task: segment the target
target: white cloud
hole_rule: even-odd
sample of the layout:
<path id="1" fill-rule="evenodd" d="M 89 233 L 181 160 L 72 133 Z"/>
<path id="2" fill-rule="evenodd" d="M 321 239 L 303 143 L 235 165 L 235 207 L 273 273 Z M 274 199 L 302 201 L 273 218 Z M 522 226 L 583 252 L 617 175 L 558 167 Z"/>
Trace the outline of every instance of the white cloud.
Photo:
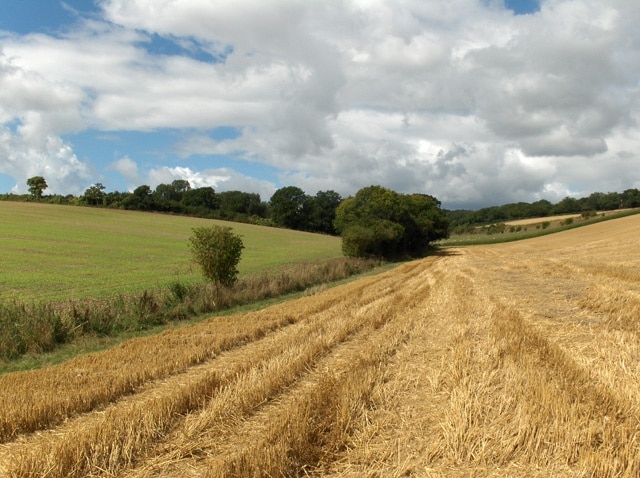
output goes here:
<path id="1" fill-rule="evenodd" d="M 476 205 L 536 199 L 576 192 L 634 187 L 639 183 L 640 57 L 639 3 L 625 0 L 545 0 L 535 15 L 515 16 L 498 1 L 454 0 L 447 2 L 415 0 L 321 2 L 230 0 L 103 0 L 99 3 L 103 17 L 79 22 L 76 28 L 56 37 L 40 34 L 0 37 L 3 55 L 0 59 L 0 153 L 0 172 L 21 177 L 42 161 L 69 166 L 54 171 L 61 186 L 94 173 L 75 156 L 64 136 L 89 128 L 101 131 L 137 131 L 178 130 L 173 164 L 134 163 L 127 156 L 108 166 L 134 184 L 144 178 L 162 183 L 177 177 L 218 188 L 252 188 L 264 195 L 275 187 L 270 182 L 241 175 L 233 170 L 233 157 L 258 162 L 281 170 L 281 185 L 295 184 L 309 190 L 334 189 L 345 195 L 376 182 L 403 192 L 421 191 L 435 195 L 450 205 Z M 157 55 L 146 49 L 156 34 L 189 49 L 186 55 Z M 226 170 L 186 165 L 192 155 L 230 155 Z M 235 127 L 241 134 L 231 139 L 215 139 L 209 132 L 221 126 Z M 216 61 L 202 61 L 197 53 L 210 54 Z"/>
<path id="2" fill-rule="evenodd" d="M 107 168 L 118 173 L 128 180 L 133 186 L 140 180 L 140 176 L 137 163 L 128 157 L 125 156 L 109 164 Z"/>
<path id="3" fill-rule="evenodd" d="M 27 193 L 26 179 L 35 176 L 42 176 L 46 179 L 48 187 L 44 194 L 70 194 L 79 195 L 84 191 L 83 184 L 90 180 L 92 172 L 86 164 L 78 160 L 71 147 L 56 136 L 48 136 L 38 140 L 39 148 L 34 148 L 25 142 L 23 137 L 5 128 L 0 130 L 0 170 L 14 178 L 17 182 L 12 192 L 21 193 Z"/>

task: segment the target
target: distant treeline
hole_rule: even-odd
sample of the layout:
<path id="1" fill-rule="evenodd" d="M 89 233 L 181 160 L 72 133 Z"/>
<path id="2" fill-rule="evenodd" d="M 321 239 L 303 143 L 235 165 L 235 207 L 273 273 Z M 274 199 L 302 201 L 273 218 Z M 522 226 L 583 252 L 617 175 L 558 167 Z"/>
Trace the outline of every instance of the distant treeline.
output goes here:
<path id="1" fill-rule="evenodd" d="M 344 199 L 335 191 L 318 191 L 315 196 L 308 195 L 299 187 L 289 186 L 277 190 L 269 201 L 263 201 L 259 194 L 236 191 L 217 192 L 211 187 L 192 188 L 188 180 L 175 180 L 170 184 L 160 184 L 154 189 L 147 185 L 142 185 L 130 192 L 106 192 L 102 183 L 96 183 L 85 190 L 84 194 L 78 197 L 71 195 L 45 195 L 41 193 L 47 187 L 45 178 L 35 176 L 28 181 L 32 194 L 19 195 L 13 194 L 0 194 L 0 200 L 36 201 L 60 204 L 69 204 L 132 210 L 160 212 L 280 227 L 304 231 L 337 235 L 335 227 L 336 210 Z M 449 230 L 454 233 L 479 225 L 488 225 L 512 220 L 559 215 L 640 207 L 640 189 L 628 189 L 621 193 L 613 192 L 605 193 L 595 192 L 587 197 L 577 199 L 568 197 L 555 204 L 547 200 L 541 200 L 531 203 L 521 202 L 472 210 L 443 210 L 449 222 Z M 39 187 L 33 188 L 33 179 Z"/>
<path id="2" fill-rule="evenodd" d="M 43 191 L 47 186 L 43 177 L 31 178 L 40 179 L 39 188 L 33 189 L 32 194 L 19 195 L 13 194 L 0 194 L 0 200 L 34 201 L 58 204 L 83 205 L 87 206 L 166 213 L 281 227 L 305 231 L 336 235 L 333 224 L 336 209 L 342 200 L 341 196 L 334 191 L 320 191 L 314 196 L 307 195 L 299 188 L 291 186 L 278 189 L 269 202 L 262 200 L 259 194 L 236 191 L 217 192 L 211 187 L 192 188 L 187 180 L 176 180 L 169 184 L 160 184 L 154 189 L 147 185 L 142 185 L 130 192 L 106 192 L 102 183 L 96 183 L 85 190 L 84 194 L 78 197 L 71 195 L 44 195 Z"/>
<path id="3" fill-rule="evenodd" d="M 590 211 L 604 211 L 640 207 L 640 189 L 628 189 L 621 193 L 613 192 L 605 193 L 595 192 L 587 197 L 578 199 L 568 197 L 555 204 L 545 200 L 541 200 L 531 203 L 520 202 L 497 206 L 483 208 L 475 211 L 467 210 L 449 210 L 445 212 L 450 220 L 450 227 L 455 231 L 470 226 L 484 225 L 503 222 L 511 220 L 569 214 L 575 213 L 579 214 Z"/>

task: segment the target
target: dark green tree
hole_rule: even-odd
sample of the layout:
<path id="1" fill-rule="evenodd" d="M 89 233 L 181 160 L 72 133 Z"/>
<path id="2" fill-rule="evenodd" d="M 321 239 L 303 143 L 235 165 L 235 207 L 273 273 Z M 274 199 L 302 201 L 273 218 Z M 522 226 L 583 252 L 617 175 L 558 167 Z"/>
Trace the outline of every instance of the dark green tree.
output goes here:
<path id="1" fill-rule="evenodd" d="M 640 190 L 636 189 L 626 189 L 621 195 L 621 203 L 623 208 L 633 208 L 640 207 Z"/>
<path id="2" fill-rule="evenodd" d="M 431 242 L 448 237 L 449 233 L 449 220 L 444 212 L 440 209 L 441 203 L 435 198 L 431 196 L 423 194 L 413 194 L 409 195 L 401 195 L 402 213 L 400 221 L 404 228 L 404 235 L 403 239 L 402 250 L 409 255 L 416 257 L 424 254 L 428 249 Z"/>
<path id="3" fill-rule="evenodd" d="M 343 253 L 348 256 L 376 256 L 392 259 L 407 257 L 417 257 L 426 253 L 431 242 L 448 236 L 448 228 L 449 220 L 440 208 L 440 202 L 431 196 L 419 194 L 402 195 L 380 186 L 371 186 L 359 190 L 354 197 L 346 198 L 336 210 L 335 228 L 343 237 Z"/>
<path id="4" fill-rule="evenodd" d="M 86 189 L 84 193 L 83 199 L 86 204 L 93 205 L 102 205 L 105 197 L 105 186 L 100 183 L 95 183 L 95 184 Z"/>
<path id="5" fill-rule="evenodd" d="M 313 197 L 309 198 L 309 207 L 308 230 L 315 232 L 319 232 L 329 234 L 336 234 L 334 223 L 337 208 L 342 201 L 341 195 L 331 189 L 327 191 L 320 191 Z"/>
<path id="6" fill-rule="evenodd" d="M 29 192 L 37 199 L 41 199 L 43 191 L 49 187 L 44 177 L 40 176 L 33 176 L 35 177 L 28 178 L 26 182 L 27 183 Z"/>
<path id="7" fill-rule="evenodd" d="M 152 195 L 153 191 L 149 185 L 140 185 L 132 193 L 127 195 L 122 201 L 123 205 L 126 209 L 141 210 L 145 211 L 154 209 L 154 203 Z"/>
<path id="8" fill-rule="evenodd" d="M 570 197 L 566 197 L 554 206 L 550 214 L 564 214 L 577 213 L 583 210 L 582 206 L 578 200 Z"/>
<path id="9" fill-rule="evenodd" d="M 233 233 L 231 228 L 227 227 L 211 226 L 213 227 L 199 227 L 192 230 L 193 234 L 190 238 L 190 247 L 194 261 L 200 266 L 204 276 L 218 286 L 222 285 L 228 287 L 236 282 L 238 273 L 237 266 L 241 257 L 242 250 L 244 246 L 240 236 Z"/>
<path id="10" fill-rule="evenodd" d="M 218 197 L 220 202 L 220 210 L 224 217 L 228 217 L 232 218 L 240 215 L 251 216 L 266 217 L 267 213 L 267 209 L 266 204 L 262 202 L 259 194 L 255 193 L 248 193 L 235 190 L 233 191 L 227 191 L 218 193 Z"/>
<path id="11" fill-rule="evenodd" d="M 175 192 L 176 196 L 176 200 L 181 201 L 182 196 L 185 192 L 191 190 L 191 186 L 188 180 L 179 179 L 174 181 L 170 184 Z"/>
<path id="12" fill-rule="evenodd" d="M 189 207 L 202 208 L 210 210 L 218 209 L 219 205 L 219 202 L 216 194 L 213 188 L 209 187 L 203 187 L 199 188 L 184 191 L 182 197 L 182 205 Z"/>
<path id="13" fill-rule="evenodd" d="M 158 185 L 155 190 L 154 195 L 159 199 L 167 201 L 171 201 L 180 202 L 185 192 L 191 189 L 190 183 L 186 180 L 174 180 L 171 184 L 167 184 L 163 183 Z"/>
<path id="14" fill-rule="evenodd" d="M 306 229 L 308 224 L 309 210 L 308 198 L 302 189 L 294 186 L 288 186 L 277 190 L 270 199 L 270 209 L 271 217 L 275 224 L 279 226 L 291 229 L 302 230 Z"/>

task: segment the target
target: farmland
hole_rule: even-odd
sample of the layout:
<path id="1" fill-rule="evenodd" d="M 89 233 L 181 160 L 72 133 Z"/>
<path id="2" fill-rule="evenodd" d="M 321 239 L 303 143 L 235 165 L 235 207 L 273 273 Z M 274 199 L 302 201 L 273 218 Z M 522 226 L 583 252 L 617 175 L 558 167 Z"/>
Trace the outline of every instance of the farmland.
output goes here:
<path id="1" fill-rule="evenodd" d="M 550 234 L 554 234 L 558 232 L 640 213 L 640 208 L 629 208 L 606 211 L 592 212 L 586 212 L 579 214 L 571 214 L 512 220 L 473 227 L 471 231 L 467 230 L 462 232 L 454 230 L 449 238 L 438 241 L 437 244 L 444 247 L 486 244 L 493 244 L 523 240 Z"/>
<path id="2" fill-rule="evenodd" d="M 188 217 L 115 210 L 45 204 L 0 201 L 0 243 L 2 247 L 2 267 L 0 271 L 0 295 L 3 299 L 16 297 L 22 300 L 59 300 L 102 297 L 158 289 L 173 281 L 191 283 L 203 280 L 200 271 L 192 264 L 187 242 L 193 228 L 215 224 L 229 225 L 242 237 L 245 247 L 239 267 L 241 277 L 297 263 L 341 256 L 340 242 L 339 238 L 301 232 L 236 223 L 227 223 Z"/>
<path id="3" fill-rule="evenodd" d="M 640 232 L 640 216 L 636 215 L 522 242 L 441 250 L 440 254 L 299 299 L 240 316 L 214 317 L 198 324 L 130 341 L 104 352 L 81 356 L 54 367 L 0 376 L 0 476 L 109 476 L 132 477 L 173 476 L 422 476 L 431 477 L 502 476 L 531 477 L 638 476 L 640 472 L 640 320 L 640 259 L 636 242 Z"/>

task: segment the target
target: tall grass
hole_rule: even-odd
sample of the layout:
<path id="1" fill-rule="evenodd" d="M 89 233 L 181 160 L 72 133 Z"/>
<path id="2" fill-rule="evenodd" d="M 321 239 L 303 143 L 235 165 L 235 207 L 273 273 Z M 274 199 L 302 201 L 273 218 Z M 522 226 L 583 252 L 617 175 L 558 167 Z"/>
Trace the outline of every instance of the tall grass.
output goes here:
<path id="1" fill-rule="evenodd" d="M 337 258 L 329 260 L 299 264 L 281 269 L 277 272 L 241 279 L 233 287 L 219 289 L 212 284 L 188 284 L 173 282 L 167 288 L 155 291 L 145 291 L 139 294 L 121 295 L 106 299 L 71 300 L 60 303 L 23 303 L 16 299 L 0 303 L 0 358 L 7 360 L 14 359 L 26 353 L 38 353 L 47 352 L 82 335 L 114 335 L 122 332 L 140 330 L 178 320 L 184 320 L 200 315 L 308 289 L 317 285 L 340 280 L 380 265 L 379 261 L 348 258 Z"/>

